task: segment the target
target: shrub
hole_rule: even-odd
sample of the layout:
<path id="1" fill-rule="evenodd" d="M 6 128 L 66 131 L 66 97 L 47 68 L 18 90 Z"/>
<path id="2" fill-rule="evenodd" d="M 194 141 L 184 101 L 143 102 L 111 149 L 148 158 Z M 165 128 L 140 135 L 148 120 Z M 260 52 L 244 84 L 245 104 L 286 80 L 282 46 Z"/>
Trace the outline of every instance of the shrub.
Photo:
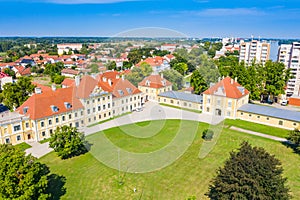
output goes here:
<path id="1" fill-rule="evenodd" d="M 214 133 L 213 131 L 209 129 L 205 129 L 202 134 L 202 139 L 207 140 L 212 140 Z"/>

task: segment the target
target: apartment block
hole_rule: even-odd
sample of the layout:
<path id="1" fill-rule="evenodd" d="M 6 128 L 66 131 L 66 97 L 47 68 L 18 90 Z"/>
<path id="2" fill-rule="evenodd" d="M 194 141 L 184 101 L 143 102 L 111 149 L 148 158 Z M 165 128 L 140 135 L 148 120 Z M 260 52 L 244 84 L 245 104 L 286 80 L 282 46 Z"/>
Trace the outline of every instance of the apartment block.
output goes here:
<path id="1" fill-rule="evenodd" d="M 252 62 L 264 64 L 269 60 L 270 54 L 270 44 L 263 41 L 253 40 L 249 42 L 240 41 L 240 48 L 239 61 L 247 64 L 251 66 Z"/>
<path id="2" fill-rule="evenodd" d="M 285 67 L 290 70 L 290 71 L 293 76 L 293 78 L 289 79 L 288 83 L 287 84 L 286 94 L 288 97 L 293 96 L 300 96 L 300 64 L 299 66 L 300 60 L 300 42 L 294 42 L 291 44 L 284 44 L 280 45 L 279 51 L 278 54 L 278 62 L 280 62 L 284 63 Z"/>

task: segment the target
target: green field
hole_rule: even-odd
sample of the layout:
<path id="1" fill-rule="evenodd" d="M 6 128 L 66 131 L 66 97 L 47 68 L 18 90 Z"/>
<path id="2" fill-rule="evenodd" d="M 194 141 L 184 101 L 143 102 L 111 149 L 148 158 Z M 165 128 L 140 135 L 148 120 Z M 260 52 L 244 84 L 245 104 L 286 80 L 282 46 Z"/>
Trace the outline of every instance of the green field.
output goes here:
<path id="1" fill-rule="evenodd" d="M 174 108 L 182 110 L 184 110 L 197 113 L 202 113 L 202 111 L 200 110 L 196 110 L 192 109 L 184 108 L 177 106 L 175 106 L 163 103 L 160 103 L 160 105 Z"/>
<path id="2" fill-rule="evenodd" d="M 290 149 L 278 142 L 226 129 L 222 129 L 216 144 L 210 153 L 202 159 L 198 158 L 201 147 L 211 144 L 209 141 L 204 143 L 201 137 L 201 133 L 209 125 L 202 123 L 189 121 L 169 120 L 162 120 L 158 121 L 145 122 L 113 128 L 100 133 L 94 134 L 87 137 L 88 141 L 92 144 L 90 153 L 66 160 L 62 160 L 57 157 L 55 153 L 50 153 L 39 160 L 47 164 L 50 168 L 52 172 L 66 177 L 66 193 L 61 199 L 185 199 L 191 196 L 195 196 L 199 199 L 206 199 L 205 194 L 208 189 L 208 185 L 211 179 L 215 176 L 217 168 L 223 165 L 224 161 L 229 157 L 229 152 L 238 148 L 240 143 L 245 140 L 256 146 L 264 147 L 269 152 L 281 160 L 284 168 L 284 174 L 288 179 L 288 185 L 291 189 L 292 194 L 295 200 L 300 196 L 300 172 L 299 168 L 300 156 L 296 154 Z M 147 173 L 132 173 L 120 172 L 116 169 L 112 169 L 104 165 L 98 159 L 98 150 L 108 158 L 115 159 L 116 155 L 115 149 L 107 146 L 106 139 L 126 152 L 130 152 L 141 153 L 158 151 L 169 144 L 178 145 L 187 144 L 190 139 L 192 139 L 192 143 L 186 151 L 175 162 L 168 166 L 159 170 Z M 173 146 L 168 150 L 169 156 L 163 156 L 161 161 L 167 161 L 172 159 L 172 155 L 176 152 L 177 148 Z M 158 161 L 154 158 L 148 160 L 144 168 Z M 127 157 L 122 152 L 121 169 L 125 165 L 124 161 Z M 132 160 L 128 155 L 128 161 Z M 137 188 L 136 193 L 132 189 Z M 119 185 L 120 179 L 123 184 Z M 111 148 L 112 152 L 106 149 Z M 127 163 L 129 167 L 132 163 Z"/>

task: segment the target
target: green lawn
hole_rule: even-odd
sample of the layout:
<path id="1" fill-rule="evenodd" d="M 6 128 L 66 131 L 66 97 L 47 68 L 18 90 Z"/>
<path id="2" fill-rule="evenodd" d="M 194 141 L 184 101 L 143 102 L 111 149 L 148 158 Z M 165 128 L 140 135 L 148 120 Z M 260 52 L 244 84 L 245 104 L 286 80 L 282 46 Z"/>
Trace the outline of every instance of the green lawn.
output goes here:
<path id="1" fill-rule="evenodd" d="M 129 114 L 133 112 L 126 112 L 128 113 L 124 113 L 118 116 L 117 116 L 104 120 L 98 122 L 87 126 L 88 127 L 92 127 L 97 125 L 100 124 L 107 122 L 112 120 L 123 116 Z"/>
<path id="2" fill-rule="evenodd" d="M 202 159 L 198 158 L 201 147 L 211 144 L 210 142 L 204 142 L 201 138 L 201 134 L 204 129 L 209 128 L 207 124 L 189 121 L 170 120 L 160 121 L 145 122 L 113 128 L 99 133 L 88 136 L 87 139 L 92 143 L 91 152 L 81 156 L 66 160 L 62 160 L 57 157 L 55 153 L 50 153 L 39 160 L 50 167 L 52 173 L 66 176 L 66 185 L 67 190 L 62 199 L 174 199 L 185 199 L 191 196 L 195 196 L 199 199 L 206 199 L 205 194 L 208 189 L 208 185 L 210 181 L 214 176 L 218 167 L 223 165 L 224 161 L 229 157 L 229 152 L 238 148 L 240 143 L 245 140 L 256 146 L 264 147 L 268 151 L 282 161 L 284 170 L 284 174 L 288 179 L 288 185 L 295 200 L 300 196 L 300 172 L 299 168 L 300 156 L 296 154 L 290 149 L 278 142 L 227 129 L 222 129 L 216 144 L 210 153 Z M 100 148 L 104 148 L 104 153 L 113 159 L 113 154 L 105 149 L 103 140 L 104 136 L 112 143 L 127 151 L 138 152 L 151 152 L 159 149 L 169 143 L 176 142 L 178 133 L 184 133 L 182 138 L 178 138 L 184 143 L 186 138 L 192 138 L 193 142 L 184 154 L 172 164 L 157 171 L 146 173 L 131 173 L 119 172 L 106 166 L 96 159 L 95 149 Z M 163 157 L 165 161 L 171 159 L 176 149 L 172 149 L 167 157 Z M 124 184 L 119 186 L 120 176 Z M 150 159 L 148 161 L 150 166 L 154 160 Z M 137 189 L 136 193 L 133 192 L 133 187 Z M 195 138 L 190 136 L 195 132 Z M 144 135 L 151 136 L 147 138 L 143 138 Z"/>
<path id="3" fill-rule="evenodd" d="M 167 104 L 163 103 L 160 103 L 160 105 L 174 108 L 188 111 L 198 113 L 203 113 L 199 110 L 189 109 L 180 107 Z"/>
<path id="4" fill-rule="evenodd" d="M 44 139 L 38 142 L 41 144 L 43 144 L 50 141 L 50 138 L 46 138 L 48 139 Z"/>
<path id="5" fill-rule="evenodd" d="M 21 151 L 25 151 L 27 149 L 32 147 L 28 144 L 24 142 L 16 145 L 15 145 L 18 149 L 19 147 Z"/>
<path id="6" fill-rule="evenodd" d="M 226 119 L 224 124 L 228 126 L 228 127 L 233 126 L 241 128 L 248 130 L 254 131 L 262 133 L 279 137 L 284 138 L 285 138 L 288 136 L 289 130 L 279 128 L 275 127 L 271 127 L 266 125 L 260 124 L 255 123 L 237 119 L 238 120 Z"/>

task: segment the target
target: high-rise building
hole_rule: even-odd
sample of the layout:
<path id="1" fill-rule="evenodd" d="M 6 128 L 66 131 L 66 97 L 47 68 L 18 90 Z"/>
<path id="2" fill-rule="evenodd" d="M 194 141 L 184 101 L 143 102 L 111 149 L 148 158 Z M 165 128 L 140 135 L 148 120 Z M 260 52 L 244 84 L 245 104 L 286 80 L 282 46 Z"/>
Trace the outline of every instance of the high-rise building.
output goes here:
<path id="1" fill-rule="evenodd" d="M 240 41 L 240 50 L 239 61 L 242 62 L 242 61 L 249 65 L 253 63 L 252 62 L 265 64 L 266 61 L 269 60 L 270 54 L 270 44 L 263 41 L 253 40 L 249 42 Z"/>
<path id="2" fill-rule="evenodd" d="M 284 44 L 280 45 L 278 56 L 278 61 L 284 63 L 287 69 L 290 69 L 293 76 L 294 77 L 288 80 L 286 92 L 287 96 L 300 96 L 300 46 L 300 42 L 294 42 L 291 44 Z"/>

